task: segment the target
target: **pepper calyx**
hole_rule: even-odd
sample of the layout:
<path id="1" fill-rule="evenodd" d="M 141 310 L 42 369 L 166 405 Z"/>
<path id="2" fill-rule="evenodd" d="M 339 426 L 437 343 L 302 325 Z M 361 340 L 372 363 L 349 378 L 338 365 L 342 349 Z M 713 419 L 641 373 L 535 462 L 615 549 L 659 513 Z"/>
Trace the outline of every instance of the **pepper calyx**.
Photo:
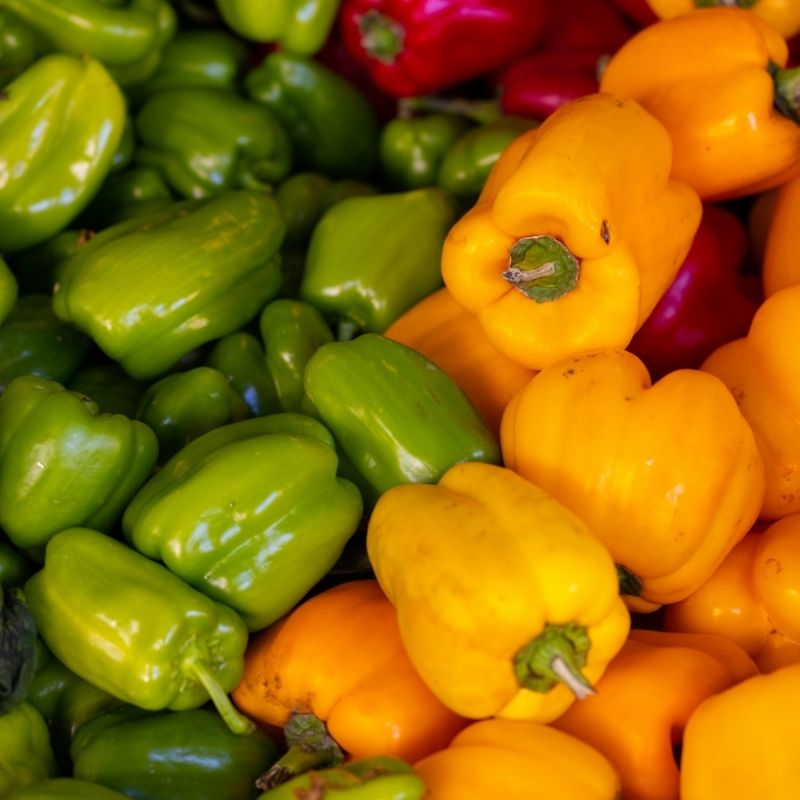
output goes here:
<path id="1" fill-rule="evenodd" d="M 538 303 L 548 302 L 556 300 L 573 290 L 577 286 L 580 270 L 580 262 L 565 245 L 553 236 L 544 235 L 519 238 L 510 250 L 508 269 L 502 273 L 502 278 L 529 298 Z"/>
<path id="2" fill-rule="evenodd" d="M 404 45 L 405 32 L 403 28 L 398 22 L 375 9 L 371 9 L 357 19 L 358 28 L 361 34 L 361 45 L 366 53 L 377 60 L 388 65 L 392 65 L 403 51 Z"/>

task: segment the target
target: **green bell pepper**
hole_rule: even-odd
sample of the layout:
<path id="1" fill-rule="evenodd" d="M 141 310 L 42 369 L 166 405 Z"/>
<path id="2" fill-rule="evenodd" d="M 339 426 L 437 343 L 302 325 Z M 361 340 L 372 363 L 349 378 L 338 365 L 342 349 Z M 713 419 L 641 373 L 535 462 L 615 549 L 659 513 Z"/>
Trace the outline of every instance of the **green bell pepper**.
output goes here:
<path id="1" fill-rule="evenodd" d="M 332 431 L 339 445 L 362 478 L 366 501 L 373 504 L 381 494 L 394 486 L 406 483 L 435 483 L 454 464 L 469 461 L 500 463 L 499 446 L 477 411 L 454 381 L 425 357 L 411 349 L 377 334 L 365 334 L 349 342 L 336 342 L 322 346 L 311 358 L 305 372 L 305 391 L 323 423 Z"/>
<path id="2" fill-rule="evenodd" d="M 276 423 L 271 417 L 262 417 L 218 428 L 189 444 L 146 484 L 128 506 L 123 518 L 123 533 L 144 556 L 163 561 L 169 569 L 198 590 L 238 611 L 251 631 L 263 629 L 289 611 L 335 562 L 361 519 L 362 503 L 358 490 L 349 481 L 337 477 L 338 459 L 329 434 L 309 436 L 274 432 Z"/>
<path id="3" fill-rule="evenodd" d="M 151 379 L 164 373 L 195 347 L 242 328 L 279 291 L 281 279 L 279 251 L 285 228 L 274 200 L 261 191 L 231 191 L 209 199 L 179 202 L 162 212 L 122 222 L 101 232 L 69 259 L 54 293 L 54 311 L 62 319 L 86 331 L 109 357 L 119 362 L 133 378 Z"/>
<path id="4" fill-rule="evenodd" d="M 135 416 L 150 427 L 156 434 L 159 444 L 159 461 L 164 462 L 191 441 L 215 428 L 250 417 L 249 409 L 240 395 L 231 387 L 227 378 L 221 371 L 205 366 L 200 366 L 187 371 L 171 374 L 154 383 L 145 391 Z"/>
<path id="5" fill-rule="evenodd" d="M 7 319 L 17 300 L 18 294 L 18 285 L 15 277 L 13 273 L 9 268 L 4 259 L 0 255 L 0 325 Z"/>
<path id="6" fill-rule="evenodd" d="M 339 323 L 338 339 L 348 338 L 360 331 L 381 333 L 405 311 L 441 286 L 441 250 L 446 236 L 455 219 L 455 207 L 449 195 L 436 187 L 407 192 L 354 198 L 342 201 L 326 212 L 315 229 L 310 242 L 300 293 L 302 299 L 315 306 L 327 317 Z"/>
<path id="7" fill-rule="evenodd" d="M 266 4 L 261 0 L 216 0 L 216 4 L 223 21 L 240 36 L 254 41 L 279 44 L 282 50 L 308 56 L 312 55 L 322 48 L 333 26 L 341 0 L 272 0 Z"/>
<path id="8" fill-rule="evenodd" d="M 255 727 L 234 708 L 227 694 L 240 679 L 248 631 L 235 612 L 195 591 L 168 570 L 104 534 L 84 528 L 72 528 L 59 532 L 47 545 L 44 567 L 29 580 L 24 591 L 41 636 L 54 655 L 84 680 L 130 704 L 149 710 L 197 708 L 211 699 L 230 728 L 237 733 L 247 733 Z"/>
<path id="9" fill-rule="evenodd" d="M 277 747 L 265 734 L 257 730 L 242 736 L 231 733 L 219 715 L 214 710 L 186 710 L 133 718 L 130 708 L 109 712 L 86 723 L 79 731 L 72 748 L 75 777 L 99 783 L 131 797 L 152 800 L 250 800 L 258 794 L 254 783 L 259 774 L 277 759 Z"/>
<path id="10" fill-rule="evenodd" d="M 272 111 L 286 129 L 294 150 L 295 160 L 301 168 L 340 178 L 367 178 L 373 174 L 378 160 L 379 123 L 368 101 L 352 84 L 322 64 L 304 56 L 280 51 L 269 54 L 260 66 L 250 71 L 244 79 L 245 92 L 255 101 Z"/>
<path id="11" fill-rule="evenodd" d="M 4 86 L 31 65 L 40 56 L 40 50 L 36 34 L 31 28 L 8 11 L 0 8 L 0 87 Z"/>
<path id="12" fill-rule="evenodd" d="M 26 786 L 13 794 L 8 800 L 128 800 L 125 795 L 100 785 L 81 780 L 66 778 L 57 778 Z"/>
<path id="13" fill-rule="evenodd" d="M 108 173 L 123 132 L 125 120 L 125 103 L 121 92 L 99 61 L 66 55 L 50 55 L 39 59 L 5 88 L 0 103 L 0 152 L 4 153 L 0 167 L 0 250 L 20 250 L 42 242 L 59 232 L 86 206 Z"/>
<path id="14" fill-rule="evenodd" d="M 47 779 L 56 773 L 55 759 L 49 739 L 48 729 L 40 713 L 30 703 L 22 703 L 0 717 L 0 797 L 8 798 L 17 790 L 28 785 Z"/>
<path id="15" fill-rule="evenodd" d="M 180 195 L 187 198 L 205 198 L 229 189 L 265 189 L 283 179 L 290 172 L 292 161 L 291 145 L 285 130 L 269 109 L 226 90 L 209 88 L 189 88 L 158 92 L 148 98 L 136 116 L 136 129 L 140 143 L 136 155 L 138 164 L 158 169 L 172 188 Z"/>
<path id="16" fill-rule="evenodd" d="M 53 311 L 51 298 L 43 294 L 30 294 L 21 296 L 0 328 L 0 393 L 5 391 L 12 380 L 25 375 L 33 375 L 64 384 L 75 374 L 83 362 L 88 352 L 90 341 L 85 335 L 56 317 Z"/>
<path id="17" fill-rule="evenodd" d="M 22 552 L 8 541 L 4 535 L 0 533 L 0 587 L 12 588 L 21 587 L 35 570 L 34 566 Z"/>
<path id="18" fill-rule="evenodd" d="M 36 667 L 36 631 L 35 622 L 28 608 L 21 598 L 19 590 L 4 589 L 0 585 L 0 718 L 25 700 Z"/>
<path id="19" fill-rule="evenodd" d="M 62 268 L 67 259 L 76 252 L 94 236 L 94 232 L 84 228 L 64 230 L 35 246 L 13 254 L 10 259 L 10 266 L 16 277 L 19 289 L 22 294 L 39 294 L 52 295 L 55 285 L 60 279 Z"/>
<path id="20" fill-rule="evenodd" d="M 130 499 L 147 478 L 157 459 L 156 435 L 144 424 L 118 415 L 99 414 L 97 406 L 90 398 L 66 390 L 60 384 L 33 376 L 23 376 L 14 380 L 0 398 L 0 525 L 14 544 L 22 548 L 41 546 L 60 530 L 76 525 L 92 525 L 100 529 L 108 529 L 113 525 Z"/>
<path id="21" fill-rule="evenodd" d="M 100 412 L 108 414 L 120 414 L 134 419 L 142 396 L 147 388 L 147 384 L 132 378 L 114 361 L 88 365 L 80 369 L 67 384 L 67 388 L 71 391 L 91 397 L 97 405 Z"/>

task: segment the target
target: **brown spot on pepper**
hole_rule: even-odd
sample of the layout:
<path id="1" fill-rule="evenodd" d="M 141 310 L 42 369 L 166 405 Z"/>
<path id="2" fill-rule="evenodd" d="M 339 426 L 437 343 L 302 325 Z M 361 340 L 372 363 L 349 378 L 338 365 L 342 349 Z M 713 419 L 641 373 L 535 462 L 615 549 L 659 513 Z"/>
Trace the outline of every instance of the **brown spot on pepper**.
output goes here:
<path id="1" fill-rule="evenodd" d="M 603 220 L 601 224 L 600 231 L 600 235 L 607 246 L 610 242 L 610 231 L 608 223 L 606 220 Z"/>

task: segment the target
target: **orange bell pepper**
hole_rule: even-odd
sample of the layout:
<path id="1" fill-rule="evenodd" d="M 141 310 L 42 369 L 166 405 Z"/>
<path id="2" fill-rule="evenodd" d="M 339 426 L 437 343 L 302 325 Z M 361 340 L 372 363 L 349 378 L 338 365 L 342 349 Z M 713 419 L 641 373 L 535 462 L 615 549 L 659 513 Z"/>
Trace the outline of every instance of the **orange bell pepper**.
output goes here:
<path id="1" fill-rule="evenodd" d="M 672 147 L 665 129 L 635 102 L 595 93 L 564 105 L 537 128 L 520 136 L 505 150 L 494 167 L 476 205 L 452 227 L 442 250 L 443 279 L 456 301 L 476 315 L 493 345 L 510 358 L 535 371 L 576 353 L 608 347 L 626 347 L 675 276 L 688 251 L 700 221 L 701 203 L 689 186 L 669 179 Z"/>
<path id="2" fill-rule="evenodd" d="M 620 781 L 614 769 L 605 757 L 579 739 L 543 724 L 496 719 L 475 722 L 458 734 L 448 748 L 431 755 L 413 766 L 427 786 L 426 800 L 530 800 L 534 798 L 557 798 L 561 800 L 614 800 L 619 797 Z"/>
<path id="3" fill-rule="evenodd" d="M 673 141 L 673 175 L 693 187 L 703 199 L 723 199 L 753 194 L 783 183 L 800 169 L 800 127 L 797 123 L 797 87 L 800 77 L 796 70 L 784 70 L 789 54 L 785 39 L 755 15 L 737 8 L 710 8 L 655 23 L 634 35 L 611 58 L 601 78 L 600 90 L 634 99 L 664 124 Z M 774 108 L 777 102 L 784 111 Z"/>
<path id="4" fill-rule="evenodd" d="M 800 705 L 800 663 L 782 668 L 767 675 L 754 676 L 706 700 L 694 711 L 685 728 L 681 761 L 681 800 L 708 800 L 713 797 L 728 800 L 752 800 L 759 798 L 774 800 L 793 800 L 800 797 L 800 761 L 797 744 L 800 739 L 800 716 L 795 712 Z"/>
<path id="5" fill-rule="evenodd" d="M 476 317 L 454 300 L 447 288 L 442 288 L 415 305 L 399 318 L 385 331 L 384 335 L 411 348 L 424 355 L 452 378 L 461 388 L 480 412 L 489 427 L 498 435 L 502 413 L 513 394 L 531 379 L 533 372 L 503 355 L 490 342 Z"/>
<path id="6" fill-rule="evenodd" d="M 751 532 L 731 552 L 711 577 L 693 595 L 665 609 L 664 624 L 668 630 L 718 634 L 736 643 L 750 654 L 763 673 L 785 665 L 800 662 L 800 514 L 793 514 L 773 523 L 762 532 Z"/>
<path id="7" fill-rule="evenodd" d="M 628 598 L 630 608 L 653 611 L 653 605 L 676 602 L 699 588 L 752 525 L 760 510 L 764 489 L 763 468 L 752 432 L 723 383 L 700 371 L 687 369 L 671 372 L 651 386 L 644 364 L 627 350 L 608 350 L 563 361 L 540 372 L 508 405 L 501 424 L 501 444 L 505 464 L 552 495 L 581 518 L 606 546 L 625 576 L 622 589 L 626 595 L 637 595 L 650 606 Z"/>
<path id="8" fill-rule="evenodd" d="M 231 695 L 236 705 L 250 718 L 268 726 L 283 727 L 296 719 L 299 726 L 309 725 L 308 714 L 326 723 L 328 732 L 336 744 L 353 759 L 386 754 L 413 761 L 444 746 L 467 722 L 443 706 L 425 686 L 406 655 L 400 636 L 394 609 L 373 579 L 343 583 L 307 600 L 289 614 L 253 638 L 246 652 L 243 676 Z M 278 768 L 288 775 L 326 763 L 330 754 L 330 743 L 326 741 L 318 751 L 301 753 L 303 743 L 278 761 Z M 320 726 L 312 726 L 312 735 L 317 735 Z"/>
<path id="9" fill-rule="evenodd" d="M 800 260 L 798 256 L 800 249 L 800 177 L 781 185 L 775 196 L 766 242 L 762 272 L 764 293 L 769 296 L 782 289 L 800 283 Z"/>
<path id="10" fill-rule="evenodd" d="M 680 744 L 685 724 L 696 707 L 705 699 L 759 672 L 752 660 L 741 648 L 724 638 L 698 634 L 683 634 L 633 630 L 622 650 L 612 661 L 596 686 L 597 694 L 569 708 L 552 726 L 582 740 L 607 757 L 620 775 L 625 800 L 679 800 L 679 769 L 674 757 L 674 748 Z"/>

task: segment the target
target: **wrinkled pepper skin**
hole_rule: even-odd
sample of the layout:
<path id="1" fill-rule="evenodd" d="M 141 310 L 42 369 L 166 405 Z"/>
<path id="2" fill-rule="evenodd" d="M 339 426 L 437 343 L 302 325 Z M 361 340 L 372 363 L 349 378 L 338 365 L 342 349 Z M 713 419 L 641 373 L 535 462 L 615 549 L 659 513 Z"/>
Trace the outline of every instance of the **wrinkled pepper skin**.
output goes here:
<path id="1" fill-rule="evenodd" d="M 12 14 L 0 7 L 0 86 L 4 86 L 30 66 L 40 56 L 40 44 L 37 36 L 31 28 Z"/>
<path id="2" fill-rule="evenodd" d="M 23 376 L 12 382 L 0 398 L 0 525 L 13 543 L 22 548 L 42 546 L 61 529 L 79 525 L 92 525 L 102 530 L 110 528 L 117 520 L 126 505 L 147 478 L 157 458 L 157 442 L 152 431 L 142 423 L 120 416 L 99 414 L 97 406 L 90 398 L 65 390 L 62 385 L 33 376 Z"/>
<path id="3" fill-rule="evenodd" d="M 780 187 L 774 197 L 768 225 L 762 265 L 762 277 L 765 296 L 771 296 L 781 289 L 800 283 L 800 272 L 795 255 L 800 247 L 800 232 L 797 220 L 800 213 L 800 178 L 795 178 Z"/>
<path id="4" fill-rule="evenodd" d="M 88 203 L 108 173 L 125 125 L 125 102 L 121 92 L 103 66 L 95 60 L 65 55 L 49 55 L 41 58 L 5 87 L 0 109 L 0 250 L 19 250 L 43 242 L 68 225 Z"/>
<path id="5" fill-rule="evenodd" d="M 674 748 L 680 745 L 685 726 L 692 713 L 707 698 L 759 673 L 757 667 L 742 649 L 721 637 L 632 630 L 627 641 L 598 682 L 596 695 L 573 705 L 560 717 L 552 723 L 554 727 L 583 741 L 605 756 L 620 775 L 623 796 L 632 800 L 678 800 L 680 773 L 674 755 Z"/>
<path id="6" fill-rule="evenodd" d="M 124 795 L 100 785 L 81 780 L 69 778 L 57 778 L 29 785 L 11 796 L 8 800 L 127 800 Z"/>
<path id="7" fill-rule="evenodd" d="M 102 413 L 120 414 L 134 419 L 141 399 L 148 385 L 132 378 L 115 362 L 108 362 L 89 364 L 80 369 L 67 384 L 67 388 L 71 391 L 86 395 L 93 399 Z"/>
<path id="8" fill-rule="evenodd" d="M 163 212 L 119 223 L 97 235 L 65 264 L 63 276 L 54 293 L 55 314 L 88 333 L 109 357 L 119 362 L 133 378 L 150 379 L 164 373 L 193 348 L 239 329 L 278 291 L 281 281 L 279 250 L 285 230 L 275 202 L 262 191 L 231 191 L 206 200 L 178 203 Z M 135 285 L 130 282 L 130 275 L 138 276 Z"/>
<path id="9" fill-rule="evenodd" d="M 238 708 L 258 723 L 283 728 L 294 714 L 311 714 L 325 723 L 328 733 L 351 759 L 388 755 L 413 761 L 444 747 L 467 722 L 441 704 L 425 686 L 405 653 L 394 609 L 374 579 L 345 582 L 312 597 L 252 640 L 246 652 L 244 673 L 232 696 Z"/>
<path id="10" fill-rule="evenodd" d="M 560 798 L 564 800 L 618 800 L 620 781 L 613 767 L 600 753 L 572 736 L 545 725 L 501 719 L 477 721 L 457 735 L 449 747 L 416 763 L 414 767 L 427 786 L 426 800 L 464 800 L 468 798 L 502 797 L 506 800 L 529 800 L 532 796 Z"/>
<path id="11" fill-rule="evenodd" d="M 377 118 L 368 102 L 352 84 L 322 64 L 300 55 L 280 51 L 269 54 L 260 65 L 249 72 L 244 80 L 244 91 L 254 101 L 271 111 L 284 127 L 292 143 L 295 161 L 301 169 L 316 171 L 333 178 L 369 178 L 377 165 L 379 129 Z"/>
<path id="12" fill-rule="evenodd" d="M 56 774 L 56 765 L 47 727 L 44 720 L 35 707 L 28 703 L 23 702 L 0 717 L 0 796 L 7 798 L 22 787 L 45 780 Z"/>
<path id="13" fill-rule="evenodd" d="M 231 732 L 216 711 L 199 709 L 150 715 L 136 719 L 122 712 L 111 712 L 86 723 L 80 730 L 73 749 L 74 777 L 104 785 L 129 797 L 146 797 L 152 800 L 174 800 L 179 797 L 194 800 L 249 800 L 258 794 L 253 782 L 277 757 L 277 747 L 265 734 L 257 730 L 245 735 L 237 735 Z"/>
<path id="14" fill-rule="evenodd" d="M 44 567 L 29 580 L 25 588 L 26 598 L 42 638 L 55 656 L 80 677 L 121 700 L 147 710 L 198 708 L 210 699 L 234 733 L 248 733 L 254 726 L 235 711 L 226 693 L 240 680 L 247 637 L 246 628 L 235 612 L 195 591 L 166 569 L 110 537 L 86 528 L 71 528 L 58 533 L 47 545 Z"/>
<path id="15" fill-rule="evenodd" d="M 755 15 L 737 8 L 712 8 L 655 23 L 636 34 L 611 58 L 601 77 L 600 90 L 636 100 L 665 126 L 673 142 L 673 177 L 693 187 L 703 199 L 718 200 L 754 194 L 785 182 L 800 163 L 800 125 L 775 107 L 776 86 L 769 66 L 786 67 L 788 52 L 784 39 Z"/>
<path id="16" fill-rule="evenodd" d="M 476 205 L 453 226 L 444 244 L 441 263 L 444 281 L 456 300 L 478 317 L 494 347 L 530 369 L 540 369 L 572 354 L 627 345 L 673 279 L 689 249 L 701 216 L 701 203 L 690 187 L 669 178 L 672 145 L 665 129 L 635 102 L 597 93 L 565 105 L 538 127 L 514 140 L 495 165 Z"/>
<path id="17" fill-rule="evenodd" d="M 287 612 L 333 565 L 361 519 L 362 503 L 358 490 L 349 481 L 337 477 L 338 457 L 324 428 L 320 436 L 280 432 L 281 414 L 276 421 L 267 416 L 215 429 L 184 448 L 132 499 L 123 518 L 123 532 L 138 550 L 150 558 L 162 561 L 171 571 L 208 596 L 237 610 L 251 630 L 261 630 Z"/>
<path id="18" fill-rule="evenodd" d="M 370 519 L 367 536 L 368 553 L 379 583 L 396 608 L 400 632 L 408 655 L 424 681 L 439 699 L 457 713 L 470 718 L 493 716 L 549 723 L 565 711 L 578 696 L 585 696 L 624 643 L 629 627 L 629 615 L 618 593 L 618 581 L 611 556 L 594 534 L 565 507 L 507 468 L 472 462 L 451 467 L 437 485 L 402 485 L 383 493 Z"/>
<path id="19" fill-rule="evenodd" d="M 188 88 L 159 92 L 149 98 L 136 115 L 136 130 L 139 140 L 136 156 L 138 164 L 158 169 L 172 188 L 184 198 L 207 198 L 229 189 L 264 189 L 285 178 L 291 168 L 291 145 L 285 131 L 270 111 L 227 90 L 208 88 Z"/>
<path id="20" fill-rule="evenodd" d="M 406 310 L 441 286 L 440 260 L 442 245 L 455 218 L 455 209 L 451 198 L 440 188 L 427 188 L 407 192 L 352 198 L 342 201 L 326 212 L 314 230 L 308 250 L 305 269 L 300 287 L 300 298 L 316 307 L 326 317 L 338 323 L 340 339 L 349 338 L 356 332 L 380 333 Z"/>
<path id="21" fill-rule="evenodd" d="M 764 492 L 764 470 L 753 433 L 723 383 L 698 370 L 678 370 L 652 385 L 643 362 L 625 350 L 607 350 L 560 362 L 537 374 L 511 401 L 504 414 L 500 430 L 505 464 L 570 508 L 606 546 L 619 566 L 637 580 L 622 589 L 631 605 L 673 603 L 689 595 L 707 579 L 757 519 Z"/>
<path id="22" fill-rule="evenodd" d="M 435 482 L 454 464 L 467 461 L 500 462 L 497 443 L 474 407 L 453 380 L 426 358 L 413 350 L 377 334 L 365 334 L 349 342 L 334 342 L 320 347 L 309 361 L 305 371 L 304 386 L 305 392 L 323 423 L 329 428 L 360 477 L 367 504 L 373 503 L 385 490 L 404 483 Z"/>

